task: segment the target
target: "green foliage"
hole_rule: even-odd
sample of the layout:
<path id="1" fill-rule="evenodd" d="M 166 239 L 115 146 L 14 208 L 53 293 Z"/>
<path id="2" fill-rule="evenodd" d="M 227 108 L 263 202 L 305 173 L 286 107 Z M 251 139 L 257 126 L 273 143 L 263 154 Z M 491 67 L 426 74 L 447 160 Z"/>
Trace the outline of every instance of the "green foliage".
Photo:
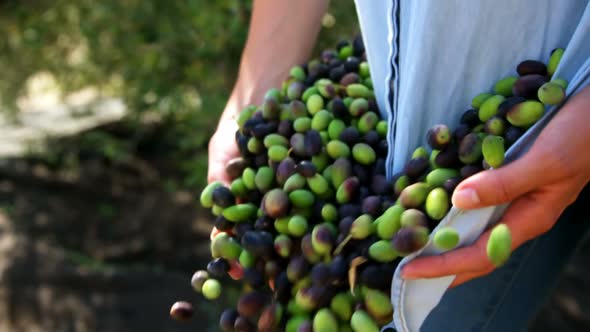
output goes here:
<path id="1" fill-rule="evenodd" d="M 231 0 L 216 1 L 196 0 L 174 1 L 138 0 L 86 0 L 22 1 L 0 2 L 0 67 L 4 69 L 0 86 L 0 103 L 4 109 L 15 110 L 16 99 L 25 92 L 26 80 L 38 72 L 49 72 L 54 76 L 63 94 L 91 86 L 97 88 L 104 95 L 121 97 L 131 112 L 124 124 L 134 135 L 123 138 L 115 136 L 111 132 L 94 131 L 80 137 L 80 145 L 110 160 L 122 160 L 135 153 L 145 132 L 145 115 L 156 116 L 162 123 L 161 139 L 157 141 L 171 160 L 187 177 L 186 185 L 202 185 L 205 179 L 206 165 L 206 145 L 234 81 L 241 52 L 246 36 L 251 7 L 251 1 Z M 322 31 L 317 48 L 333 47 L 340 38 L 351 38 L 358 30 L 353 0 L 333 0 L 330 11 L 336 20 L 335 26 Z"/>

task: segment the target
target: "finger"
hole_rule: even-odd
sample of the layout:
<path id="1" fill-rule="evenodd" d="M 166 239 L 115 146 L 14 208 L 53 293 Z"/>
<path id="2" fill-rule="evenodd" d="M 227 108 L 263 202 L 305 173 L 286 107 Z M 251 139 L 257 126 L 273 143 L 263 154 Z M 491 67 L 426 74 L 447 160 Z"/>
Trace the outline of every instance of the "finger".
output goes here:
<path id="1" fill-rule="evenodd" d="M 524 194 L 542 186 L 551 183 L 560 172 L 556 165 L 560 163 L 559 161 L 552 162 L 548 155 L 556 155 L 546 152 L 543 146 L 536 145 L 536 147 L 517 160 L 500 168 L 485 171 L 477 174 L 461 182 L 455 191 L 452 197 L 452 202 L 454 206 L 463 209 L 472 209 L 496 205 L 509 202 Z"/>
<path id="2" fill-rule="evenodd" d="M 453 288 L 471 280 L 484 276 L 490 273 L 495 269 L 491 268 L 490 269 L 486 269 L 481 271 L 469 273 L 465 273 L 457 275 L 449 287 L 449 288 Z"/>
<path id="3" fill-rule="evenodd" d="M 567 198 L 562 198 L 562 191 L 537 191 L 526 195 L 516 200 L 507 210 L 502 220 L 511 230 L 512 238 L 512 248 L 514 249 L 523 243 L 545 232 L 552 227 L 559 215 L 567 205 Z M 460 248 L 440 255 L 418 258 L 406 265 L 402 272 L 404 279 L 430 278 L 467 273 L 473 273 L 494 268 L 487 257 L 486 248 L 490 230 L 488 230 L 471 246 Z"/>
<path id="4" fill-rule="evenodd" d="M 208 169 L 208 175 L 207 179 L 209 183 L 216 181 L 220 181 L 226 186 L 230 186 L 231 179 L 225 170 L 225 163 L 221 162 L 214 161 L 209 164 Z"/>

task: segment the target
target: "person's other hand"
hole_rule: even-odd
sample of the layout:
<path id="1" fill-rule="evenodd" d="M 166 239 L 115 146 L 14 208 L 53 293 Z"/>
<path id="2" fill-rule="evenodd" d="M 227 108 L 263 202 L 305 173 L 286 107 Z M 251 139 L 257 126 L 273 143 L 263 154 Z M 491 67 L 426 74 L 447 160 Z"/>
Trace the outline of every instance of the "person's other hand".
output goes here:
<path id="1" fill-rule="evenodd" d="M 501 222 L 506 224 L 511 231 L 513 249 L 551 229 L 564 209 L 573 203 L 590 178 L 590 151 L 588 147 L 590 140 L 590 87 L 587 87 L 567 102 L 542 132 L 529 151 L 519 159 L 498 169 L 485 171 L 468 178 L 457 187 L 452 199 L 454 205 L 462 209 L 474 209 L 511 202 Z M 401 275 L 407 279 L 430 278 L 452 275 L 457 275 L 451 287 L 490 273 L 495 269 L 485 253 L 490 231 L 488 229 L 473 245 L 461 248 L 436 256 L 417 258 L 404 267 Z"/>
<path id="2" fill-rule="evenodd" d="M 209 183 L 215 181 L 220 181 L 229 187 L 231 180 L 225 170 L 226 165 L 230 160 L 239 156 L 239 151 L 235 139 L 235 133 L 238 128 L 237 123 L 232 119 L 222 119 L 216 131 L 212 136 L 209 142 L 208 151 L 208 175 L 207 179 Z"/>

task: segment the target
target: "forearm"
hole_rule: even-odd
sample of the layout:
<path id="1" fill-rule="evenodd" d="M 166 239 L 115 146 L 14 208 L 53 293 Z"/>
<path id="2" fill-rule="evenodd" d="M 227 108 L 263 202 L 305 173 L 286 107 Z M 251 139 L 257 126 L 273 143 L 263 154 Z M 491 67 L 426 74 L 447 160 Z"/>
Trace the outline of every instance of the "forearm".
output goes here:
<path id="1" fill-rule="evenodd" d="M 255 0 L 250 25 L 247 41 L 242 55 L 237 80 L 221 118 L 220 124 L 228 121 L 246 105 L 253 103 L 260 103 L 265 92 L 269 89 L 274 87 L 278 88 L 292 66 L 302 63 L 308 58 L 313 48 L 321 26 L 321 19 L 327 8 L 329 0 L 301 0 L 293 1 Z"/>

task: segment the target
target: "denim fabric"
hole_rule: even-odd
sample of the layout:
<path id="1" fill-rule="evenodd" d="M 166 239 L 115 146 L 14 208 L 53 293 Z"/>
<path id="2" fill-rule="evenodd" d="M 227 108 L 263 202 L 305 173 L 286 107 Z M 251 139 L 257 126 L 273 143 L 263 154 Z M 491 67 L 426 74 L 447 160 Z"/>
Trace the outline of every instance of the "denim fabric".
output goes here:
<path id="1" fill-rule="evenodd" d="M 574 94 L 590 82 L 590 7 L 587 0 L 486 0 L 474 1 L 452 0 L 388 1 L 356 0 L 357 10 L 379 106 L 388 118 L 390 151 L 387 162 L 388 176 L 400 170 L 416 147 L 425 144 L 424 132 L 435 123 L 456 124 L 462 113 L 470 106 L 471 98 L 481 92 L 489 92 L 497 80 L 509 75 L 515 75 L 515 66 L 524 59 L 536 59 L 546 62 L 552 49 L 559 47 L 567 48 L 561 63 L 554 76 L 569 80 L 568 95 Z M 458 324 L 440 331 L 467 331 L 476 330 L 468 319 L 462 324 L 460 318 L 465 316 L 461 309 L 453 307 L 457 301 L 471 299 L 469 309 L 485 313 L 495 300 L 485 296 L 466 296 L 481 291 L 481 280 L 445 293 L 454 276 L 425 280 L 406 281 L 401 279 L 398 266 L 392 284 L 392 302 L 395 308 L 394 320 L 397 331 L 417 331 L 434 308 L 424 327 L 424 331 L 436 331 L 430 327 L 446 326 L 443 321 L 452 311 Z M 462 245 L 471 244 L 491 224 L 499 220 L 506 205 L 470 211 L 462 211 L 453 207 L 440 226 L 451 225 L 459 231 Z M 507 153 L 507 162 L 514 160 L 524 153 L 560 107 L 547 108 L 545 116 L 522 137 Z M 546 240 L 539 246 L 534 240 L 506 265 L 520 271 L 530 260 L 521 257 L 537 257 L 536 252 L 548 252 L 559 243 Z M 522 289 L 521 282 L 526 282 L 528 275 L 513 277 L 509 283 L 500 270 L 489 276 L 495 281 L 486 283 L 486 290 L 494 294 L 504 294 L 508 288 Z M 438 253 L 430 242 L 422 251 L 403 260 L 400 267 L 417 256 Z M 495 311 L 510 310 L 519 313 L 519 308 L 505 300 Z M 548 284 L 557 276 L 558 268 L 555 273 L 542 274 Z M 536 291 L 543 295 L 547 285 L 540 283 L 527 283 L 539 287 Z M 566 230 L 560 225 L 549 234 L 565 235 Z M 559 257 L 554 261 L 544 261 L 555 268 L 560 266 Z M 528 321 L 527 311 L 522 315 L 514 315 L 517 320 Z M 436 315 L 442 310 L 447 310 L 445 315 Z"/>

